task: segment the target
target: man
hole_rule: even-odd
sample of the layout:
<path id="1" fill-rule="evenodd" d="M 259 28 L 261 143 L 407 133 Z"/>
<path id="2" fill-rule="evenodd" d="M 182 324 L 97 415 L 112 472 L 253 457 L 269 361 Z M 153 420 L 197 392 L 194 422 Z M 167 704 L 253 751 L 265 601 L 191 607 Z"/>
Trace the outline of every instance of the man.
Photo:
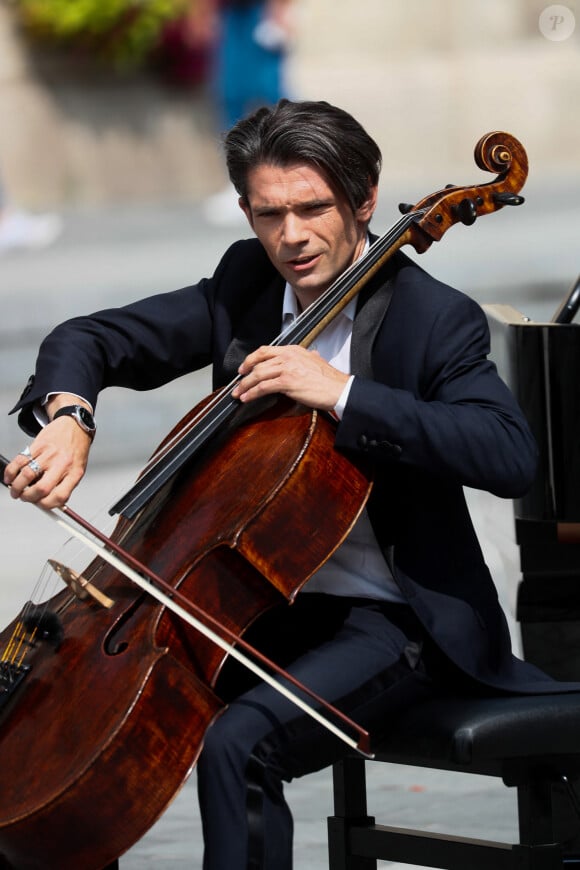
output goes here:
<path id="1" fill-rule="evenodd" d="M 534 479 L 536 449 L 524 418 L 487 356 L 489 340 L 485 315 L 470 298 L 436 281 L 401 253 L 395 255 L 354 301 L 318 336 L 315 350 L 269 343 L 365 251 L 376 199 L 381 156 L 377 145 L 350 115 L 325 103 L 281 103 L 239 122 L 225 138 L 228 170 L 256 239 L 238 242 L 227 251 L 213 276 L 193 286 L 62 324 L 42 344 L 36 371 L 17 406 L 21 425 L 35 440 L 8 465 L 5 478 L 14 497 L 51 507 L 64 504 L 84 473 L 93 432 L 92 412 L 100 389 L 113 384 L 148 389 L 212 362 L 215 386 L 227 384 L 238 371 L 242 376 L 233 392 L 242 404 L 276 392 L 337 417 L 336 447 L 355 456 L 363 454 L 374 466 L 375 484 L 367 507 L 345 542 L 305 586 L 294 605 L 268 612 L 250 632 L 257 645 L 276 656 L 290 672 L 379 737 L 398 710 L 442 686 L 458 691 L 550 691 L 552 684 L 538 671 L 512 657 L 506 623 L 468 515 L 462 486 L 478 487 L 508 498 L 520 496 Z M 292 862 L 292 820 L 281 783 L 329 764 L 345 752 L 341 743 L 265 684 L 243 687 L 237 674 L 224 675 L 224 696 L 232 703 L 208 731 L 197 773 L 205 840 L 204 870 L 289 870 Z"/>

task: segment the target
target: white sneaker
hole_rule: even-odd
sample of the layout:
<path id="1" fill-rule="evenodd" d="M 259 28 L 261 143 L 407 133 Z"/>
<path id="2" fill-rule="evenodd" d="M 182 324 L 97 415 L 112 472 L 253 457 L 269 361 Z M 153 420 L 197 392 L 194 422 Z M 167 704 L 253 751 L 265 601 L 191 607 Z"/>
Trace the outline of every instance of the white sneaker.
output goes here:
<path id="1" fill-rule="evenodd" d="M 0 253 L 16 249 L 40 249 L 49 246 L 58 238 L 62 231 L 62 220 L 58 215 L 49 213 L 43 214 L 31 214 L 21 211 L 6 211 L 0 215 Z"/>
<path id="2" fill-rule="evenodd" d="M 232 185 L 225 189 L 211 196 L 205 200 L 202 207 L 204 216 L 207 222 L 215 226 L 221 226 L 225 227 L 242 225 L 246 219 L 244 214 L 239 205 L 239 195 Z"/>

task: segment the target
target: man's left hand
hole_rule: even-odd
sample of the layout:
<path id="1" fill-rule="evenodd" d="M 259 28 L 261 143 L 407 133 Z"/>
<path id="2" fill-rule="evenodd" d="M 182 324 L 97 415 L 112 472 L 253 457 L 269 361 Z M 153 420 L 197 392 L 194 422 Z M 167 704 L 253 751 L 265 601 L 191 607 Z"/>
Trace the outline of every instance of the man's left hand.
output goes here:
<path id="1" fill-rule="evenodd" d="M 263 346 L 247 356 L 238 371 L 242 378 L 231 393 L 242 402 L 248 402 L 269 394 L 279 393 L 309 407 L 327 411 L 332 411 L 337 403 L 350 377 L 325 361 L 317 351 L 309 350 L 297 345 L 286 346 Z"/>

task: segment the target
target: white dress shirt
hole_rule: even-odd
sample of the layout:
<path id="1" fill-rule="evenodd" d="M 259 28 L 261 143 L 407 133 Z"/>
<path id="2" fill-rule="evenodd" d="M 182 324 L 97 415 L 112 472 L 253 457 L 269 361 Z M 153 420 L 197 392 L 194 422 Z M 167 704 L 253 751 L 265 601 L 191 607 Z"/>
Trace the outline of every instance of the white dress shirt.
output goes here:
<path id="1" fill-rule="evenodd" d="M 317 592 L 342 596 L 360 597 L 399 602 L 404 600 L 378 545 L 366 509 L 364 509 L 347 537 L 336 551 L 318 571 L 314 573 L 303 588 L 302 592 Z M 357 300 L 355 298 L 331 321 L 310 346 L 333 366 L 346 374 L 350 374 L 350 345 Z M 283 306 L 283 332 L 291 325 L 299 313 L 298 303 L 292 287 L 286 284 Z M 340 420 L 347 401 L 353 378 L 351 376 L 334 410 Z"/>

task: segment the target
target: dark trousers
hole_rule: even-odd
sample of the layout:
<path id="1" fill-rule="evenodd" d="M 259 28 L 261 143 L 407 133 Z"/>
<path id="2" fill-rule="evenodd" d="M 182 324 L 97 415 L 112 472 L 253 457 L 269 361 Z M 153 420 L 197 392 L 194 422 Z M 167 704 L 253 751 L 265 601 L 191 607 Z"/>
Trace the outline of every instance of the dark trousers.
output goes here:
<path id="1" fill-rule="evenodd" d="M 246 676 L 233 665 L 218 687 L 224 697 L 233 697 L 228 707 L 208 731 L 198 766 L 198 789 L 205 843 L 204 870 L 292 870 L 293 820 L 283 792 L 283 783 L 331 764 L 350 750 L 344 743 L 264 682 L 242 689 Z M 407 606 L 304 593 L 292 607 L 285 606 L 263 617 L 249 639 L 281 664 L 298 679 L 370 731 L 372 736 L 381 737 L 388 729 L 389 716 L 434 690 L 421 662 L 422 630 Z"/>

